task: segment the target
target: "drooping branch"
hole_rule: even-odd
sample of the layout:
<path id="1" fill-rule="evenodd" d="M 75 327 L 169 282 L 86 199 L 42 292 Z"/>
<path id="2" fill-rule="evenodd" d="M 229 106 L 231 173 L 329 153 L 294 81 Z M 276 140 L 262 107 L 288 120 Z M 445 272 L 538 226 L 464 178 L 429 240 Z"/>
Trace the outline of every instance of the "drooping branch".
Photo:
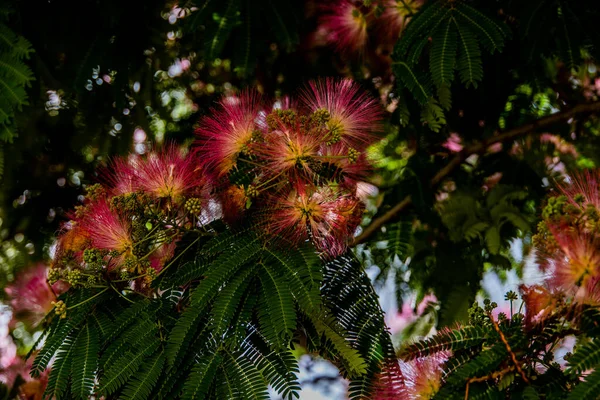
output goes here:
<path id="1" fill-rule="evenodd" d="M 437 173 L 429 182 L 430 186 L 435 187 L 440 183 L 468 158 L 474 154 L 479 154 L 483 152 L 490 146 L 496 143 L 506 142 L 550 126 L 563 122 L 580 115 L 600 112 L 600 101 L 588 103 L 580 104 L 568 110 L 553 114 L 523 125 L 516 128 L 501 132 L 494 136 L 466 147 L 453 157 L 448 164 L 441 169 Z M 406 208 L 413 202 L 410 196 L 406 197 L 385 213 L 372 221 L 369 225 L 365 227 L 362 233 L 353 240 L 352 245 L 363 243 L 376 233 L 383 225 L 394 220 Z"/>

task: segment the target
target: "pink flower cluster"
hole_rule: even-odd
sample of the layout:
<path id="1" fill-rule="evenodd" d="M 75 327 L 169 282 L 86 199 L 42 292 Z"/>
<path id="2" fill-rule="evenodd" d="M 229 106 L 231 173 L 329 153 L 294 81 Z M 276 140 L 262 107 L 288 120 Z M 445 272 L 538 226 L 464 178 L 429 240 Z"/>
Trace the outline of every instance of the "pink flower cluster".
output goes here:
<path id="1" fill-rule="evenodd" d="M 539 263 L 547 275 L 544 284 L 521 288 L 528 310 L 528 320 L 542 320 L 558 306 L 560 298 L 570 299 L 574 304 L 598 306 L 600 301 L 600 173 L 596 170 L 574 175 L 566 182 L 559 185 L 557 193 L 550 198 L 542 214 L 543 220 L 538 227 L 538 232 L 534 237 Z"/>
<path id="2" fill-rule="evenodd" d="M 273 238 L 277 237 L 295 243 L 311 239 L 318 249 L 330 256 L 336 256 L 344 252 L 360 221 L 364 207 L 358 196 L 359 185 L 369 173 L 370 167 L 366 157 L 366 148 L 376 140 L 375 133 L 381 130 L 382 111 L 375 99 L 369 96 L 350 80 L 327 79 L 309 83 L 297 100 L 288 99 L 269 104 L 255 92 L 246 92 L 237 97 L 224 98 L 198 125 L 196 151 L 200 167 L 212 177 L 216 195 L 220 199 L 225 219 L 231 222 L 238 220 L 243 214 L 264 225 Z"/>
<path id="3" fill-rule="evenodd" d="M 99 173 L 102 183 L 90 186 L 85 200 L 75 211 L 59 236 L 50 281 L 63 280 L 74 286 L 97 287 L 107 273 L 119 276 L 118 282 L 132 281 L 134 290 L 145 290 L 153 279 L 172 263 L 177 244 L 185 234 L 192 231 L 206 233 L 204 226 L 220 218 L 230 225 L 248 223 L 257 228 L 267 241 L 273 239 L 294 244 L 310 240 L 324 255 L 333 257 L 343 253 L 361 220 L 364 205 L 360 198 L 365 193 L 364 180 L 371 170 L 365 151 L 377 138 L 374 134 L 382 129 L 382 111 L 376 100 L 364 92 L 351 80 L 327 79 L 309 83 L 295 100 L 286 99 L 270 104 L 253 90 L 225 98 L 200 121 L 196 132 L 197 138 L 193 151 L 185 152 L 173 145 L 167 145 L 161 150 L 114 160 Z"/>
<path id="4" fill-rule="evenodd" d="M 47 280 L 47 274 L 48 268 L 42 264 L 37 264 L 18 272 L 16 279 L 4 289 L 7 296 L 12 316 L 7 313 L 0 313 L 0 381 L 6 384 L 10 390 L 16 384 L 20 385 L 18 391 L 18 399 L 41 399 L 47 383 L 49 371 L 48 369 L 39 377 L 35 379 L 29 375 L 33 358 L 26 361 L 17 351 L 17 347 L 9 334 L 9 329 L 14 329 L 20 321 L 29 329 L 37 329 L 48 312 L 52 310 L 56 296 L 66 291 L 67 286 L 62 283 L 57 283 L 51 287 Z M 16 379 L 20 376 L 21 380 Z"/>
<path id="5" fill-rule="evenodd" d="M 341 52 L 349 56 L 361 56 L 367 48 L 370 41 L 388 47 L 392 47 L 410 18 L 422 6 L 423 0 L 382 0 L 369 2 L 356 0 L 334 0 L 321 6 L 320 26 L 319 30 L 324 32 L 325 41 Z"/>

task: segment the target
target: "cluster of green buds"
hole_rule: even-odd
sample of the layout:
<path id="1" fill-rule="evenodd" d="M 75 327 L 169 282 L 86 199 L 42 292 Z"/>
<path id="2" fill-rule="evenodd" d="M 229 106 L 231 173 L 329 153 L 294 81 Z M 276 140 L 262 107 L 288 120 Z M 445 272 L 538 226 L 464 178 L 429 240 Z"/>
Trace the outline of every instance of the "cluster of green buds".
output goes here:
<path id="1" fill-rule="evenodd" d="M 148 203 L 150 203 L 150 199 L 148 195 L 144 193 L 140 192 L 134 192 L 116 196 L 110 199 L 110 207 L 115 210 L 119 210 L 123 211 L 127 213 L 139 214 L 143 213 Z"/>
<path id="2" fill-rule="evenodd" d="M 569 204 L 566 196 L 562 195 L 561 196 L 553 197 L 549 198 L 547 203 L 542 212 L 542 218 L 545 220 L 552 220 L 564 217 L 567 213 L 567 209 L 566 209 Z M 569 206 L 569 211 L 576 211 L 576 208 L 571 209 Z"/>
<path id="3" fill-rule="evenodd" d="M 62 273 L 61 269 L 57 268 L 50 268 L 48 271 L 48 281 L 51 285 L 55 283 L 59 280 L 60 280 L 62 276 Z"/>
<path id="4" fill-rule="evenodd" d="M 104 257 L 108 254 L 106 251 L 102 251 L 98 249 L 90 248 L 83 251 L 83 260 L 85 263 L 87 268 L 91 270 L 101 270 L 105 264 Z"/>
<path id="5" fill-rule="evenodd" d="M 56 302 L 52 301 L 51 303 L 54 307 L 54 311 L 56 315 L 60 316 L 61 320 L 62 319 L 66 318 L 67 312 L 67 307 L 63 300 L 62 302 L 62 300 Z"/>
<path id="6" fill-rule="evenodd" d="M 144 280 L 148 285 L 151 284 L 153 280 L 157 277 L 157 273 L 155 269 L 151 267 L 147 267 L 146 270 L 144 278 Z"/>
<path id="7" fill-rule="evenodd" d="M 348 151 L 348 159 L 350 163 L 355 163 L 360 155 L 360 152 L 353 148 L 350 148 Z"/>
<path id="8" fill-rule="evenodd" d="M 313 112 L 311 116 L 311 120 L 314 124 L 321 125 L 327 124 L 330 120 L 331 119 L 331 115 L 329 111 L 325 109 L 317 109 L 317 110 Z"/>
<path id="9" fill-rule="evenodd" d="M 127 270 L 129 274 L 141 274 L 145 269 L 149 267 L 149 260 L 139 258 L 134 255 L 126 258 L 123 263 L 123 267 Z"/>
<path id="10" fill-rule="evenodd" d="M 260 193 L 256 186 L 254 185 L 249 185 L 246 189 L 246 196 L 250 198 L 252 198 L 257 197 Z"/>
<path id="11" fill-rule="evenodd" d="M 190 214 L 195 215 L 199 215 L 202 210 L 202 203 L 201 199 L 197 198 L 190 198 L 188 199 L 187 199 L 184 206 L 185 208 Z"/>
<path id="12" fill-rule="evenodd" d="M 286 125 L 291 126 L 295 124 L 297 120 L 297 115 L 295 111 L 290 109 L 284 110 L 280 109 L 276 109 L 266 117 L 267 126 L 271 129 L 278 129 L 280 122 Z"/>
<path id="13" fill-rule="evenodd" d="M 329 128 L 329 133 L 327 137 L 327 141 L 325 142 L 327 145 L 331 145 L 337 143 L 341 140 L 341 130 L 342 130 L 341 126 L 332 124 Z"/>
<path id="14" fill-rule="evenodd" d="M 81 271 L 78 269 L 75 269 L 68 271 L 66 275 L 66 279 L 65 279 L 71 286 L 76 287 L 83 284 L 82 279 L 83 277 Z"/>

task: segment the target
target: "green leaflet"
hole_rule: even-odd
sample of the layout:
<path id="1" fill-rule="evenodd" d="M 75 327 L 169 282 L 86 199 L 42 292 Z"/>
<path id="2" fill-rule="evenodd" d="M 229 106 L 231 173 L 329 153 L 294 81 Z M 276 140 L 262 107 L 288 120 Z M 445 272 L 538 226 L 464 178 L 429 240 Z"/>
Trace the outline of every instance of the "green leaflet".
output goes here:
<path id="1" fill-rule="evenodd" d="M 598 398 L 598 394 L 600 389 L 600 370 L 597 369 L 593 372 L 585 377 L 583 382 L 579 383 L 566 399 L 570 400 L 594 400 Z"/>
<path id="2" fill-rule="evenodd" d="M 569 360 L 568 364 L 567 373 L 581 373 L 587 370 L 597 368 L 600 364 L 600 341 L 596 339 L 587 343 L 577 347 L 576 351 Z"/>
<path id="3" fill-rule="evenodd" d="M 182 399 L 185 400 L 201 399 L 206 398 L 213 380 L 216 374 L 218 368 L 222 361 L 222 356 L 219 352 L 215 351 L 201 358 L 194 366 L 191 373 L 188 378 L 183 389 L 183 394 Z"/>
<path id="4" fill-rule="evenodd" d="M 124 389 L 121 398 L 125 400 L 143 400 L 151 398 L 152 390 L 157 383 L 165 361 L 164 353 L 161 350 L 143 364 L 139 373 L 133 376 Z"/>
<path id="5" fill-rule="evenodd" d="M 455 351 L 475 346 L 485 341 L 487 332 L 478 327 L 468 326 L 463 328 L 459 329 L 441 331 L 431 338 L 424 341 L 420 341 L 409 345 L 400 350 L 399 357 L 404 360 L 407 361 L 417 358 L 429 356 L 441 351 L 451 350 Z"/>
<path id="6" fill-rule="evenodd" d="M 464 85 L 476 87 L 483 77 L 480 45 L 490 53 L 501 52 L 510 34 L 504 23 L 500 23 L 461 0 L 453 1 L 441 0 L 430 2 L 419 11 L 410 21 L 403 35 L 396 44 L 392 58 L 399 89 L 407 88 L 422 107 L 421 121 L 427 124 L 432 131 L 438 132 L 446 122 L 444 111 L 451 109 L 451 100 L 448 89 L 438 92 L 438 99 L 433 98 L 429 82 L 433 82 L 437 88 L 450 87 L 454 80 L 454 70 L 458 69 L 460 80 Z M 428 49 L 428 68 L 424 68 L 422 53 Z"/>
<path id="7" fill-rule="evenodd" d="M 296 312 L 293 299 L 291 294 L 290 287 L 285 279 L 281 276 L 268 264 L 263 264 L 259 276 L 262 290 L 261 294 L 262 304 L 258 309 L 258 313 L 261 330 L 268 340 L 274 344 L 278 350 L 286 347 L 296 327 Z"/>
<path id="8" fill-rule="evenodd" d="M 99 338 L 97 329 L 95 323 L 87 323 L 81 329 L 74 344 L 74 354 L 72 364 L 72 392 L 76 398 L 87 399 L 92 393 L 94 386 L 95 374 L 98 362 L 99 342 Z"/>
<path id="9" fill-rule="evenodd" d="M 29 42 L 24 38 L 16 34 L 12 31 L 4 24 L 0 21 L 0 140 L 7 142 L 11 142 L 16 135 L 16 131 L 13 122 L 16 113 L 22 110 L 23 106 L 28 105 L 28 96 L 26 90 L 35 79 L 32 71 L 22 60 L 27 59 L 33 51 Z M 3 169 L 0 165 L 0 178 Z"/>
<path id="10" fill-rule="evenodd" d="M 44 393 L 44 398 L 49 399 L 61 399 L 63 395 L 68 389 L 69 378 L 72 370 L 73 355 L 75 347 L 74 344 L 76 337 L 72 334 L 65 338 L 57 352 L 49 378 L 47 387 Z"/>
<path id="11" fill-rule="evenodd" d="M 100 381 L 100 391 L 109 395 L 113 393 L 127 382 L 140 368 L 146 358 L 150 356 L 158 349 L 159 345 L 158 338 L 145 345 L 143 349 L 139 349 L 129 350 L 122 354 L 106 372 L 105 371 L 104 379 Z"/>

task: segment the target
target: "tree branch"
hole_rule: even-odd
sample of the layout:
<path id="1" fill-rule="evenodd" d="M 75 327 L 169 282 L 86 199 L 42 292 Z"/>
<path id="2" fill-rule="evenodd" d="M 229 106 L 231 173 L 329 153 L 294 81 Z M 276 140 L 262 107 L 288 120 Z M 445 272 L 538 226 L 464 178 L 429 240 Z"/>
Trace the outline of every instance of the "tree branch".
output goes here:
<path id="1" fill-rule="evenodd" d="M 453 157 L 447 165 L 440 170 L 430 181 L 430 186 L 434 187 L 442 181 L 469 157 L 474 154 L 478 154 L 484 152 L 490 145 L 515 139 L 519 137 L 540 129 L 545 128 L 566 121 L 579 115 L 600 112 L 600 101 L 595 102 L 580 104 L 568 110 L 560 112 L 547 116 L 513 129 L 502 132 L 494 136 L 466 147 Z M 395 219 L 401 211 L 408 207 L 412 202 L 411 196 L 407 196 L 385 213 L 371 222 L 372 223 L 364 228 L 363 232 L 352 241 L 351 246 L 366 242 L 373 235 L 385 224 Z"/>

